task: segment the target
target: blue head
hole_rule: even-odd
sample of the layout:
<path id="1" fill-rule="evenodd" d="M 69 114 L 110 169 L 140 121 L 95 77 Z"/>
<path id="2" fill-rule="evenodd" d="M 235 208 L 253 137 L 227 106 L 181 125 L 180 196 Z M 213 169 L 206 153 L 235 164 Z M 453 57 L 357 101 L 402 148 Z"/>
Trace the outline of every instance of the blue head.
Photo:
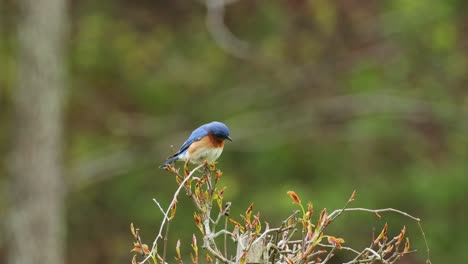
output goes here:
<path id="1" fill-rule="evenodd" d="M 216 139 L 223 140 L 227 139 L 231 141 L 233 141 L 232 140 L 229 135 L 230 133 L 228 127 L 224 124 L 220 122 L 215 121 L 205 125 L 208 132 L 212 134 Z"/>

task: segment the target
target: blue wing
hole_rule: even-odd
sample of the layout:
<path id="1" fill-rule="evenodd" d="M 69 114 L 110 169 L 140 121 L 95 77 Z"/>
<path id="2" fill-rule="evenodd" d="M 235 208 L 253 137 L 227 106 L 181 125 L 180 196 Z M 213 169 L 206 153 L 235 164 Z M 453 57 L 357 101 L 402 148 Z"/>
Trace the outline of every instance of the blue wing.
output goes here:
<path id="1" fill-rule="evenodd" d="M 205 127 L 205 125 L 203 125 L 193 131 L 191 135 L 189 137 L 184 143 L 181 147 L 180 150 L 174 155 L 177 155 L 186 151 L 191 144 L 196 141 L 198 141 L 204 137 L 208 135 L 208 131 Z"/>
<path id="2" fill-rule="evenodd" d="M 208 135 L 208 130 L 206 129 L 206 125 L 203 125 L 194 130 L 187 140 L 185 141 L 177 153 L 176 153 L 167 159 L 160 167 L 164 167 L 164 166 L 173 162 L 177 160 L 179 155 L 185 152 L 193 142 L 198 141 L 204 137 Z"/>

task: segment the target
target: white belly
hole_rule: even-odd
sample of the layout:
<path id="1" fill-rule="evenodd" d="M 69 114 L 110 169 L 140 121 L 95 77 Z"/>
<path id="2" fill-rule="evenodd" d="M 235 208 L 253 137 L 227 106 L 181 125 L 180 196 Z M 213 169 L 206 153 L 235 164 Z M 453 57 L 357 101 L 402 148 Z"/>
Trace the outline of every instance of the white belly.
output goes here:
<path id="1" fill-rule="evenodd" d="M 188 151 L 183 154 L 185 155 L 181 155 L 180 154 L 179 159 L 186 161 L 188 159 L 191 163 L 195 163 L 199 164 L 204 162 L 205 161 L 209 162 L 207 163 L 212 163 L 218 159 L 221 154 L 223 150 L 222 148 L 214 148 L 216 149 L 210 148 L 201 148 L 201 149 L 195 152 L 190 154 Z"/>

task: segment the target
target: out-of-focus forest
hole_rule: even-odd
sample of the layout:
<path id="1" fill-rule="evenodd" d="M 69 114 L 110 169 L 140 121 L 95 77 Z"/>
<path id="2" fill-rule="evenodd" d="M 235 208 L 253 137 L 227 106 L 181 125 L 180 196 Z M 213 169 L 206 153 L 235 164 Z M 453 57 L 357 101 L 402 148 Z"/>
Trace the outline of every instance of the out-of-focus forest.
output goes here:
<path id="1" fill-rule="evenodd" d="M 163 215 L 151 199 L 156 198 L 164 205 L 168 205 L 177 186 L 172 175 L 156 167 L 178 148 L 195 127 L 214 120 L 222 121 L 230 127 L 233 142 L 227 142 L 217 167 L 224 172 L 221 184 L 227 186 L 225 198 L 233 202 L 232 215 L 236 218 L 252 201 L 268 222 L 280 221 L 294 209 L 285 191 L 294 190 L 305 200 L 311 200 L 316 208 L 338 209 L 342 207 L 353 190 L 357 191 L 355 206 L 371 208 L 397 208 L 422 219 L 434 263 L 459 263 L 468 258 L 467 202 L 468 174 L 468 2 L 460 0 L 430 0 L 354 1 L 342 0 L 226 1 L 224 6 L 215 1 L 134 1 L 68 1 L 64 18 L 68 21 L 62 70 L 66 73 L 62 95 L 63 135 L 59 160 L 63 166 L 64 196 L 64 239 L 62 243 L 67 263 L 130 263 L 132 239 L 129 229 L 130 221 L 142 228 L 141 235 L 149 242 L 155 238 Z M 0 165 L 0 225 L 0 262 L 5 264 L 10 248 L 7 220 L 12 205 L 7 194 L 12 192 L 11 153 L 17 143 L 13 138 L 20 132 L 15 125 L 15 91 L 21 83 L 18 29 L 21 25 L 17 1 L 1 1 L 0 16 L 0 150 L 3 161 Z M 347 246 L 364 247 L 387 221 L 395 235 L 406 224 L 413 248 L 420 252 L 405 256 L 401 263 L 425 263 L 425 246 L 416 223 L 397 215 L 383 214 L 381 219 L 369 214 L 355 212 L 345 214 L 333 227 L 335 234 L 345 238 Z M 192 234 L 196 230 L 189 201 L 185 197 L 180 200 L 168 243 L 170 257 L 177 239 L 181 239 L 183 253 L 188 257 Z"/>

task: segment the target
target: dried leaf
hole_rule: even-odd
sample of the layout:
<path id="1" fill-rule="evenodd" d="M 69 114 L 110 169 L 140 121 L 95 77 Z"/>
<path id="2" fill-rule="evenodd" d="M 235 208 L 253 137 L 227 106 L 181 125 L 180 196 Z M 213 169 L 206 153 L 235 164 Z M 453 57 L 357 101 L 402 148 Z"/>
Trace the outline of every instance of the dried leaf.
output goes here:
<path id="1" fill-rule="evenodd" d="M 215 175 L 215 180 L 218 181 L 219 181 L 219 180 L 223 173 L 219 170 L 216 170 Z"/>
<path id="2" fill-rule="evenodd" d="M 400 245 L 400 244 L 403 240 L 406 232 L 406 228 L 404 225 L 403 228 L 399 234 L 399 235 L 394 238 L 397 239 L 396 243 L 395 243 L 397 246 Z"/>
<path id="3" fill-rule="evenodd" d="M 147 245 L 145 244 L 141 244 L 137 242 L 134 242 L 134 248 L 129 252 L 134 252 L 142 254 L 146 254 L 146 255 L 150 253 L 150 251 Z"/>
<path id="4" fill-rule="evenodd" d="M 376 212 L 374 212 L 374 215 L 380 219 L 382 218 L 381 215 Z"/>
<path id="5" fill-rule="evenodd" d="M 301 204 L 301 200 L 297 194 L 293 191 L 288 191 L 287 193 L 291 198 L 293 201 L 293 203 L 300 204 Z"/>
<path id="6" fill-rule="evenodd" d="M 336 246 L 336 248 L 340 249 L 342 248 L 341 244 L 345 242 L 344 239 L 340 238 L 337 238 L 333 236 L 328 236 L 328 241 L 331 245 Z"/>
<path id="7" fill-rule="evenodd" d="M 198 263 L 198 253 L 197 240 L 195 234 L 193 234 L 192 239 L 192 243 L 191 245 L 193 250 L 193 254 L 191 254 L 192 262 L 194 263 Z"/>
<path id="8" fill-rule="evenodd" d="M 209 167 L 210 171 L 214 171 L 216 169 L 215 162 L 214 162 L 210 164 L 209 163 Z"/>
<path id="9" fill-rule="evenodd" d="M 391 252 L 393 250 L 394 246 L 392 243 L 391 245 L 387 246 L 388 247 L 384 250 L 383 255 L 384 256 L 385 256 Z"/>
<path id="10" fill-rule="evenodd" d="M 146 255 L 150 254 L 150 251 L 148 245 L 144 244 L 141 246 L 143 246 L 143 250 L 145 254 Z"/>
<path id="11" fill-rule="evenodd" d="M 242 233 L 244 232 L 244 228 L 240 223 L 236 221 L 231 218 L 229 218 L 229 221 L 234 224 L 238 229 L 239 227 L 240 232 Z"/>
<path id="12" fill-rule="evenodd" d="M 321 228 L 322 226 L 327 224 L 328 218 L 326 210 L 326 208 L 324 208 L 321 213 L 319 217 L 317 225 L 317 229 Z"/>
<path id="13" fill-rule="evenodd" d="M 175 177 L 177 185 L 179 185 L 183 182 L 182 181 L 179 176 L 175 175 L 177 176 Z"/>
<path id="14" fill-rule="evenodd" d="M 183 262 L 182 261 L 180 250 L 180 240 L 178 240 L 176 244 L 176 250 L 177 258 L 176 258 L 179 264 Z"/>
<path id="15" fill-rule="evenodd" d="M 356 192 L 355 189 L 349 199 L 349 202 L 351 202 L 355 200 L 355 196 Z"/>
<path id="16" fill-rule="evenodd" d="M 134 246 L 133 249 L 129 252 L 133 252 L 140 253 L 140 255 L 142 251 L 140 243 L 136 242 L 134 242 Z"/>
<path id="17" fill-rule="evenodd" d="M 220 213 L 221 212 L 223 211 L 222 203 L 222 200 L 223 199 L 219 198 L 217 199 L 216 200 Z"/>
<path id="18" fill-rule="evenodd" d="M 213 260 L 209 254 L 206 254 L 206 259 L 207 263 L 213 263 Z"/>
<path id="19" fill-rule="evenodd" d="M 406 241 L 404 248 L 403 253 L 408 253 L 410 248 L 410 242 L 408 237 L 407 236 Z"/>
<path id="20" fill-rule="evenodd" d="M 260 233 L 262 228 L 261 223 L 259 219 L 260 215 L 260 213 L 259 211 L 255 217 L 254 215 L 254 220 L 256 224 L 255 225 L 255 232 L 258 236 Z"/>
<path id="21" fill-rule="evenodd" d="M 245 213 L 245 217 L 250 220 L 251 215 L 253 208 L 253 202 L 248 208 Z"/>
<path id="22" fill-rule="evenodd" d="M 388 224 L 386 223 L 384 227 L 378 237 L 374 240 L 374 244 L 380 243 L 378 242 L 383 239 L 386 235 L 388 228 Z"/>
<path id="23" fill-rule="evenodd" d="M 177 207 L 177 200 L 176 200 L 171 208 L 170 213 L 171 213 L 170 216 L 169 221 L 171 221 L 175 216 L 176 211 Z"/>
<path id="24" fill-rule="evenodd" d="M 307 218 L 310 220 L 312 218 L 313 214 L 313 205 L 310 201 L 308 204 L 307 213 Z"/>
<path id="25" fill-rule="evenodd" d="M 137 231 L 135 229 L 133 223 L 131 223 L 130 227 L 132 235 L 133 235 L 136 240 L 138 237 Z"/>
<path id="26" fill-rule="evenodd" d="M 218 193 L 218 195 L 222 198 L 224 194 L 226 187 L 223 187 Z"/>
<path id="27" fill-rule="evenodd" d="M 202 225 L 200 216 L 196 213 L 194 213 L 194 219 L 197 227 L 198 227 L 202 234 L 204 234 L 203 226 Z"/>
<path id="28" fill-rule="evenodd" d="M 187 160 L 184 165 L 184 176 L 187 177 L 190 173 L 188 166 L 188 160 Z"/>

